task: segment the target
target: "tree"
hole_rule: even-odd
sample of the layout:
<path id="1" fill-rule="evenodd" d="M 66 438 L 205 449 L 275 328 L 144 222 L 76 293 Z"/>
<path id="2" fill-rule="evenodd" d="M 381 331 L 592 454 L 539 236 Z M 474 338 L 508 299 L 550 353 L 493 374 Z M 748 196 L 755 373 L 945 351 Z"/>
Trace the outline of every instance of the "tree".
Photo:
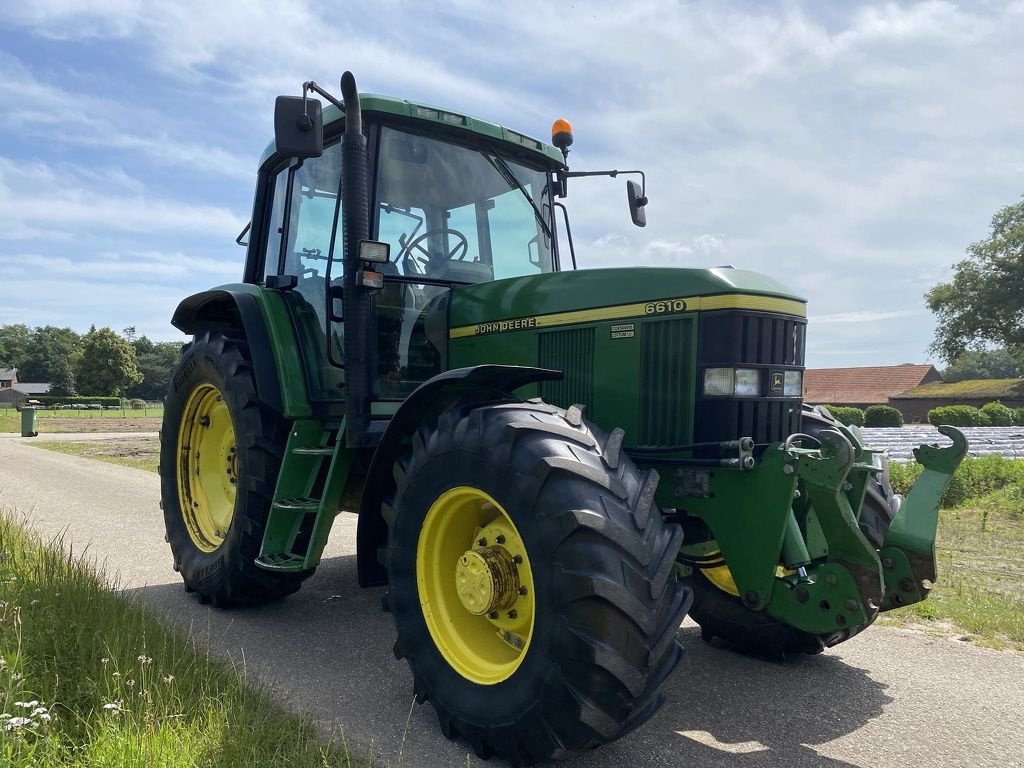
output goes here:
<path id="1" fill-rule="evenodd" d="M 954 361 L 967 350 L 981 350 L 991 345 L 1004 347 L 1014 352 L 1024 351 L 1024 200 L 997 211 L 993 218 L 989 237 L 967 247 L 968 257 L 955 265 L 952 282 L 936 284 L 925 296 L 928 306 L 937 316 L 938 326 L 931 350 L 946 361 Z"/>
<path id="2" fill-rule="evenodd" d="M 53 326 L 42 326 L 34 329 L 31 334 L 29 348 L 18 375 L 20 382 L 52 382 L 66 365 L 72 364 L 73 357 L 81 348 L 82 340 L 78 333 L 69 328 L 60 328 Z"/>
<path id="3" fill-rule="evenodd" d="M 31 332 L 27 325 L 22 324 L 0 325 L 0 368 L 20 368 L 23 364 L 29 349 Z"/>
<path id="4" fill-rule="evenodd" d="M 141 381 L 142 376 L 137 367 L 134 348 L 108 326 L 97 330 L 93 329 L 84 337 L 82 347 L 82 356 L 78 366 L 77 375 L 78 390 L 87 396 L 115 396 L 121 394 L 122 390 Z"/>
<path id="5" fill-rule="evenodd" d="M 1018 377 L 1024 375 L 1024 358 L 1005 349 L 995 349 L 995 350 L 967 351 L 959 355 L 942 373 L 944 380 L 948 382 L 975 379 L 1002 379 Z"/>
<path id="6" fill-rule="evenodd" d="M 143 377 L 141 381 L 127 390 L 127 396 L 147 400 L 161 400 L 166 396 L 171 372 L 180 355 L 181 344 L 174 342 L 154 343 L 145 336 L 141 336 L 132 345 L 135 349 L 137 365 Z"/>
<path id="7" fill-rule="evenodd" d="M 53 370 L 53 374 L 49 380 L 50 387 L 46 394 L 60 396 L 73 397 L 77 395 L 77 389 L 71 361 L 65 357 L 56 362 Z"/>

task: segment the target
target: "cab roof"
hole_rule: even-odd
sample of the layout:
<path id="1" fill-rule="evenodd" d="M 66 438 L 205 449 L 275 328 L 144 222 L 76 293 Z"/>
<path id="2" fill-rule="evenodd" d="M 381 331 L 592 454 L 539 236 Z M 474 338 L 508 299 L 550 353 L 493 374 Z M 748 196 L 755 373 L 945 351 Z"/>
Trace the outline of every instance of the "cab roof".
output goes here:
<path id="1" fill-rule="evenodd" d="M 374 113 L 392 115 L 427 123 L 433 123 L 469 134 L 475 134 L 534 155 L 548 166 L 552 161 L 560 166 L 565 165 L 561 151 L 551 145 L 494 123 L 447 109 L 371 93 L 360 93 L 361 109 L 364 114 Z M 344 119 L 344 111 L 329 103 L 323 110 L 323 119 L 325 127 Z M 260 168 L 277 150 L 273 141 L 268 145 L 260 159 Z"/>

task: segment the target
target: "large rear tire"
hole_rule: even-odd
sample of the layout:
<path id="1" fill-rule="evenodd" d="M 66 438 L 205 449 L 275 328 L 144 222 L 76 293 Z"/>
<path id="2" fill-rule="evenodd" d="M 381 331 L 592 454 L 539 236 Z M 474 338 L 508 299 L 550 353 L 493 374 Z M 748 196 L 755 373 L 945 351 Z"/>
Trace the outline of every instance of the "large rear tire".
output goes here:
<path id="1" fill-rule="evenodd" d="M 663 702 L 662 685 L 683 654 L 675 636 L 690 601 L 689 592 L 676 581 L 672 566 L 683 536 L 680 527 L 665 523 L 653 500 L 658 475 L 639 472 L 621 449 L 621 429 L 607 436 L 588 424 L 577 407 L 564 411 L 537 401 L 468 407 L 452 410 L 414 436 L 411 452 L 395 469 L 397 492 L 384 509 L 390 532 L 386 558 L 390 584 L 387 600 L 397 628 L 396 656 L 409 660 L 417 701 L 431 700 L 445 736 L 466 739 L 480 757 L 498 756 L 518 766 L 563 757 L 610 742 L 646 721 Z"/>
<path id="2" fill-rule="evenodd" d="M 181 358 L 171 376 L 160 440 L 161 497 L 167 540 L 187 590 L 196 592 L 200 601 L 222 606 L 263 602 L 295 592 L 313 570 L 292 574 L 278 574 L 258 568 L 256 564 L 287 436 L 288 423 L 258 400 L 248 347 L 239 333 L 213 330 L 201 334 L 183 348 Z"/>
<path id="3" fill-rule="evenodd" d="M 704 572 L 697 569 L 684 580 L 693 591 L 694 602 L 690 615 L 701 627 L 703 640 L 710 642 L 714 637 L 721 638 L 743 653 L 770 658 L 781 658 L 795 654 L 815 654 L 847 640 L 870 626 L 878 615 L 861 624 L 828 633 L 816 634 L 797 629 L 763 612 L 749 609 L 741 602 L 726 566 Z M 859 517 L 859 525 L 865 536 L 876 548 L 880 548 L 902 499 L 892 492 L 887 472 L 871 477 Z M 802 432 L 816 438 L 825 429 L 835 428 L 837 422 L 826 414 L 805 408 L 802 415 Z"/>

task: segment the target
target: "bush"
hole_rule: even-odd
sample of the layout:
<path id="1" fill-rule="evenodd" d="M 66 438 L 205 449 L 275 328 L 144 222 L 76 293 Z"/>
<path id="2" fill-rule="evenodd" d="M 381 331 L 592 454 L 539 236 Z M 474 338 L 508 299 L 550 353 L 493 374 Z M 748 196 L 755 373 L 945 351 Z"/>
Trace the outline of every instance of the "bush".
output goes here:
<path id="1" fill-rule="evenodd" d="M 1004 405 L 998 401 L 985 404 L 980 410 L 989 420 L 991 426 L 1013 426 L 1015 414 L 1014 410 Z"/>
<path id="2" fill-rule="evenodd" d="M 854 407 L 825 405 L 823 407 L 827 409 L 836 420 L 846 425 L 852 425 L 863 426 L 865 422 L 865 412 L 858 408 Z"/>
<path id="3" fill-rule="evenodd" d="M 1024 483 L 1024 461 L 996 455 L 975 458 L 969 457 L 964 460 L 953 476 L 941 500 L 941 505 L 944 509 L 959 506 L 976 500 L 1002 488 Z M 894 491 L 906 495 L 922 471 L 922 467 L 915 462 L 890 462 L 890 481 Z"/>
<path id="4" fill-rule="evenodd" d="M 145 408 L 146 404 L 144 400 L 138 398 L 134 398 L 130 400 L 129 407 L 135 410 L 141 410 Z"/>
<path id="5" fill-rule="evenodd" d="M 963 405 L 941 406 L 928 411 L 928 422 L 934 426 L 945 425 L 970 427 L 977 426 L 986 426 L 990 423 L 988 417 L 975 407 Z"/>
<path id="6" fill-rule="evenodd" d="M 864 414 L 864 426 L 871 427 L 903 427 L 903 422 L 902 415 L 899 410 L 890 406 L 878 405 L 874 405 L 867 408 Z"/>
<path id="7" fill-rule="evenodd" d="M 1024 407 L 1019 408 L 1015 409 L 1014 414 L 1014 426 L 1024 426 Z"/>

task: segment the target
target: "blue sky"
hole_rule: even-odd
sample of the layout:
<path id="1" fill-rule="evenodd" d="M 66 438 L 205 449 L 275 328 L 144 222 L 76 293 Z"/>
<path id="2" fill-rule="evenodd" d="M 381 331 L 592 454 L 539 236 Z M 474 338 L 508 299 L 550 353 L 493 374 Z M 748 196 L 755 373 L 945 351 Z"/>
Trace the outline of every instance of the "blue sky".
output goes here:
<path id="1" fill-rule="evenodd" d="M 272 99 L 311 78 L 333 89 L 345 68 L 354 71 L 361 89 L 444 105 L 544 139 L 555 116 L 572 120 L 576 139 L 570 159 L 574 169 L 643 167 L 648 177 L 648 227 L 636 230 L 629 222 L 621 180 L 577 180 L 568 199 L 581 267 L 635 264 L 702 266 L 729 264 L 772 274 L 809 298 L 809 367 L 925 362 L 934 324 L 921 295 L 950 272 L 968 244 L 985 236 L 993 212 L 1024 194 L 1024 2 L 820 3 L 531 2 L 373 3 L 294 0 L 191 2 L 37 0 L 4 5 L 0 23 L 0 324 L 134 327 L 157 341 L 183 338 L 168 323 L 177 301 L 190 293 L 240 278 L 243 254 L 233 240 L 249 218 L 256 161 L 272 134 Z"/>

